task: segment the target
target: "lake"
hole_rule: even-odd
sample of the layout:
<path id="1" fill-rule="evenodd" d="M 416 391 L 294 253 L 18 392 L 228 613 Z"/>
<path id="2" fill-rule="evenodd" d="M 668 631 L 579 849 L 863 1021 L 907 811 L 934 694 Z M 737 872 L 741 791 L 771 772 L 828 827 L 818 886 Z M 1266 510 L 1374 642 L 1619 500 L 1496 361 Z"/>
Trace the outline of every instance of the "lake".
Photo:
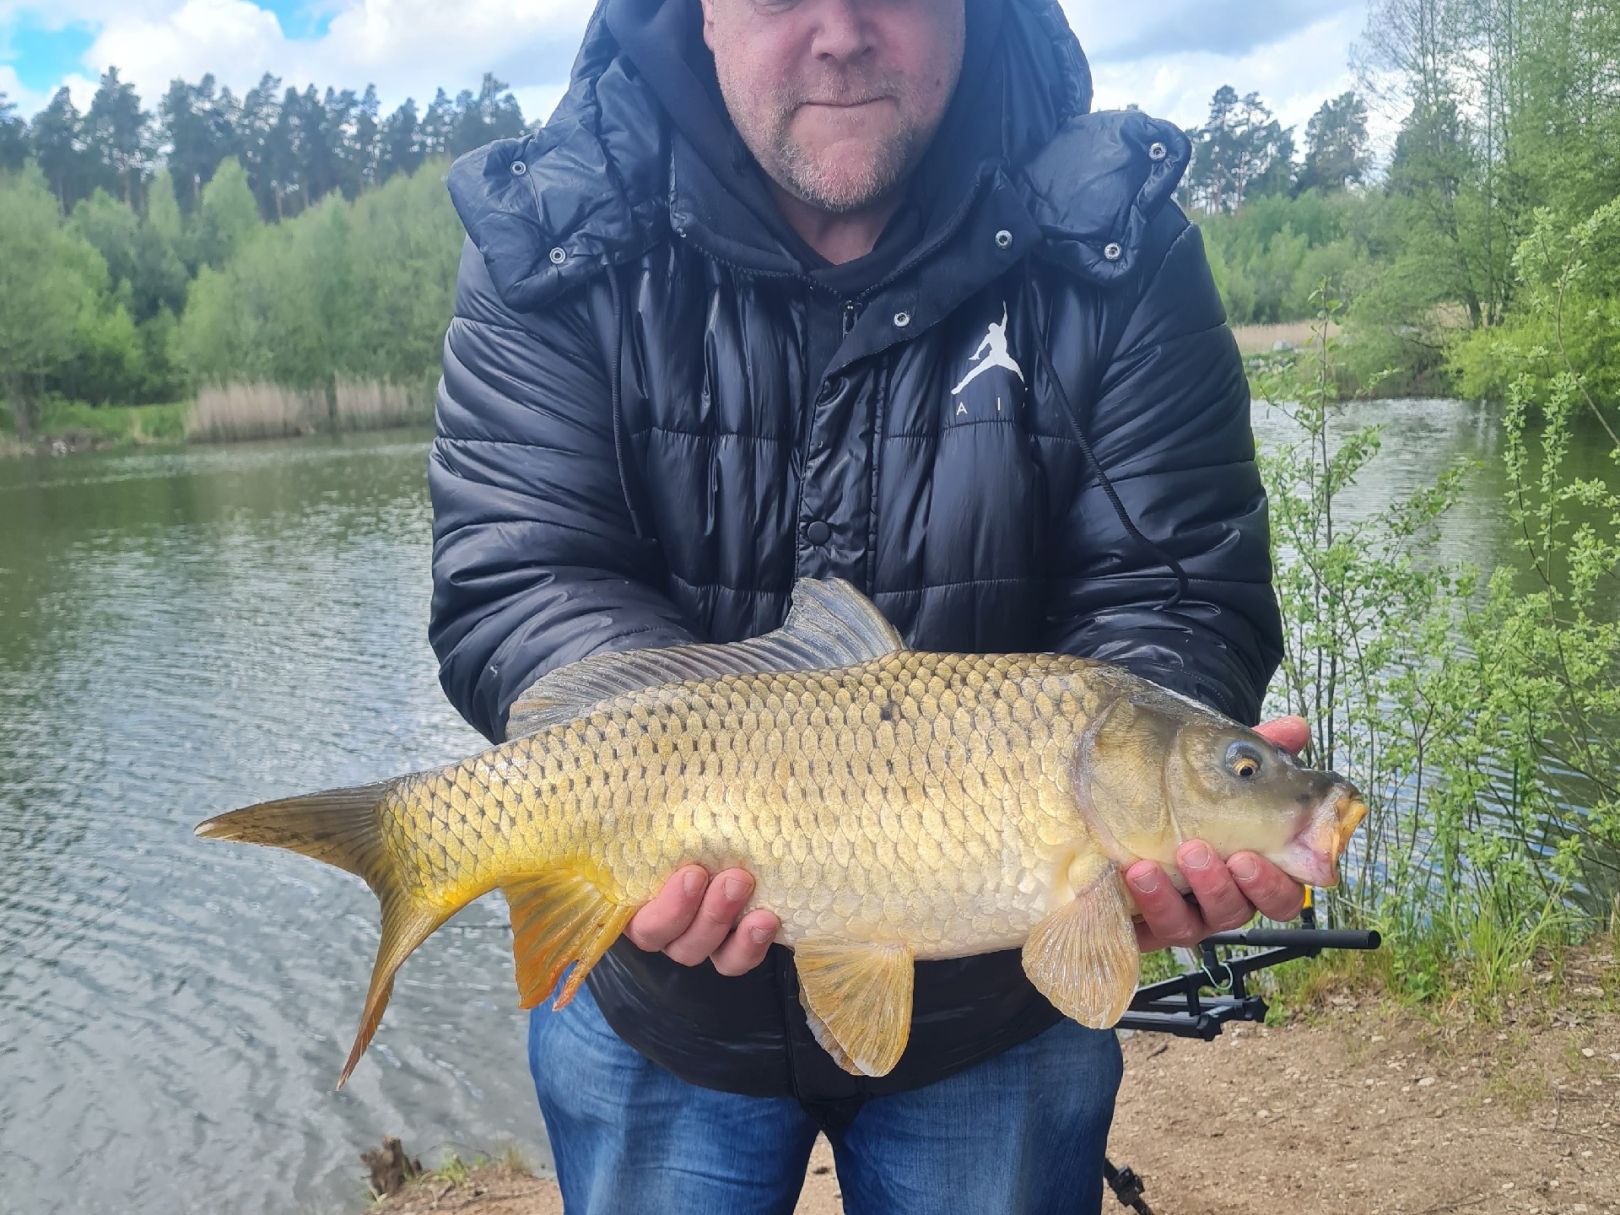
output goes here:
<path id="1" fill-rule="evenodd" d="M 374 897 L 352 877 L 286 853 L 195 841 L 190 830 L 203 817 L 263 798 L 366 781 L 459 758 L 482 744 L 441 696 L 427 636 L 430 524 L 423 434 L 382 435 L 0 462 L 0 1069 L 0 1209 L 44 1215 L 144 1212 L 357 1212 L 366 1201 L 359 1152 L 393 1133 L 431 1164 L 442 1150 L 496 1152 L 513 1145 L 535 1166 L 549 1161 L 527 1069 L 502 900 L 483 899 L 434 936 L 402 969 L 383 1029 L 346 1090 L 334 1093 L 376 949 Z M 1387 423 L 1384 448 L 1357 491 L 1367 505 L 1432 481 L 1456 457 L 1489 455 L 1500 434 L 1490 411 L 1450 400 L 1358 404 L 1355 418 Z M 1505 551 L 1507 527 L 1495 471 L 1474 476 L 1441 535 L 1444 556 L 1491 563 Z M 1286 422 L 1265 416 L 1256 423 L 1262 442 L 1278 442 Z"/>

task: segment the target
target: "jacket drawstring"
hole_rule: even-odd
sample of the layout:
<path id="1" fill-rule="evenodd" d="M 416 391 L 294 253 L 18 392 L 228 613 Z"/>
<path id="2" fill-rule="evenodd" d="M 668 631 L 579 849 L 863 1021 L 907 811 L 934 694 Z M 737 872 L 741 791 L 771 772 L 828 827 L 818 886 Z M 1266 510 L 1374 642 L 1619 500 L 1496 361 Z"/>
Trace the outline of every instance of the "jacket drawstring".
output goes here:
<path id="1" fill-rule="evenodd" d="M 1189 593 L 1188 576 L 1178 560 L 1165 549 L 1142 532 L 1131 519 L 1110 479 L 1097 458 L 1081 426 L 1062 382 L 1053 364 L 1044 334 L 1037 334 L 1036 345 L 1047 375 L 1057 390 L 1065 417 L 1085 459 L 1097 476 L 1100 486 L 1111 505 L 1119 521 L 1129 536 L 1168 568 L 1176 578 L 1177 588 L 1160 606 L 1159 610 L 1167 611 L 1178 605 Z"/>

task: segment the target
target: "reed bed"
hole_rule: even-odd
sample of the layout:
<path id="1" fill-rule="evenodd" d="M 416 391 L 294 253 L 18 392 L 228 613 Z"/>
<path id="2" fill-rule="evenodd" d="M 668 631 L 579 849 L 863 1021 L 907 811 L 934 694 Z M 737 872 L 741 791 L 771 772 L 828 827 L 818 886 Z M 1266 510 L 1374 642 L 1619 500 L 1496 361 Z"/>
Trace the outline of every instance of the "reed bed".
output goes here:
<path id="1" fill-rule="evenodd" d="M 1300 349 L 1310 346 L 1320 349 L 1320 335 L 1313 339 L 1312 328 L 1314 322 L 1306 320 L 1271 324 L 1254 324 L 1234 326 L 1233 331 L 1243 357 L 1272 353 L 1278 342 L 1286 342 L 1289 348 Z M 1341 338 L 1342 334 L 1336 325 L 1329 335 L 1335 339 Z"/>
<path id="2" fill-rule="evenodd" d="M 186 438 L 191 441 L 218 442 L 376 429 L 428 421 L 432 412 L 431 395 L 419 387 L 382 381 L 338 379 L 327 390 L 303 391 L 272 383 L 256 382 L 206 386 L 200 389 L 186 421 Z"/>

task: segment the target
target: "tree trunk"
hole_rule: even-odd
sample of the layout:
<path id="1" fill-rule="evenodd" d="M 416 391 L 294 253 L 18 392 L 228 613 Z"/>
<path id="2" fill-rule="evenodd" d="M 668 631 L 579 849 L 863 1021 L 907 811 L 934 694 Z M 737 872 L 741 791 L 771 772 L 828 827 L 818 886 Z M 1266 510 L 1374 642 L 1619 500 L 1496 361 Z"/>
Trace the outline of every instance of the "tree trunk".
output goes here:
<path id="1" fill-rule="evenodd" d="M 5 377 L 3 384 L 5 394 L 10 403 L 15 432 L 18 439 L 25 441 L 31 438 L 35 421 L 34 403 L 24 387 L 21 377 L 14 374 Z"/>

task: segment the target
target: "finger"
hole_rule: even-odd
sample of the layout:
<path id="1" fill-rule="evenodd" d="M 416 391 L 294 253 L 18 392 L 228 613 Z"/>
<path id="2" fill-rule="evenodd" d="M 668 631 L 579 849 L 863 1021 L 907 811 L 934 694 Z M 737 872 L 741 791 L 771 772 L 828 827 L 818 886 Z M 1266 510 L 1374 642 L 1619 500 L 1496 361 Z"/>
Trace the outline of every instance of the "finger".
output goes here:
<path id="1" fill-rule="evenodd" d="M 625 935 L 637 947 L 650 952 L 659 952 L 688 929 L 699 908 L 708 879 L 707 871 L 698 865 L 682 867 L 668 879 L 659 894 L 639 909 L 626 926 Z"/>
<path id="2" fill-rule="evenodd" d="M 1197 911 L 1191 907 L 1170 882 L 1163 869 L 1153 862 L 1140 861 L 1126 871 L 1127 884 L 1143 917 L 1143 923 L 1138 930 L 1138 939 L 1149 951 L 1173 945 L 1191 945 L 1201 939 L 1207 932 Z"/>
<path id="3" fill-rule="evenodd" d="M 780 921 L 774 913 L 764 910 L 757 910 L 744 915 L 735 929 L 712 955 L 713 966 L 720 974 L 730 976 L 740 975 L 753 969 L 763 961 L 780 927 Z"/>
<path id="4" fill-rule="evenodd" d="M 716 951 L 731 931 L 753 890 L 754 883 L 751 875 L 740 869 L 722 871 L 710 881 L 699 908 L 687 929 L 664 948 L 665 955 L 685 966 L 698 965 Z"/>
<path id="5" fill-rule="evenodd" d="M 1198 902 L 1204 922 L 1206 934 L 1235 928 L 1246 923 L 1253 917 L 1255 909 L 1234 880 L 1226 866 L 1205 843 L 1194 840 L 1183 844 L 1177 851 L 1177 864 Z"/>
<path id="6" fill-rule="evenodd" d="M 1227 867 L 1243 894 L 1266 917 L 1279 921 L 1290 921 L 1298 915 L 1303 905 L 1304 887 L 1271 862 L 1251 852 L 1240 852 L 1227 859 Z"/>
<path id="7" fill-rule="evenodd" d="M 1310 733 L 1308 724 L 1303 717 L 1288 715 L 1265 722 L 1255 727 L 1256 732 L 1274 744 L 1297 756 L 1309 741 Z"/>

